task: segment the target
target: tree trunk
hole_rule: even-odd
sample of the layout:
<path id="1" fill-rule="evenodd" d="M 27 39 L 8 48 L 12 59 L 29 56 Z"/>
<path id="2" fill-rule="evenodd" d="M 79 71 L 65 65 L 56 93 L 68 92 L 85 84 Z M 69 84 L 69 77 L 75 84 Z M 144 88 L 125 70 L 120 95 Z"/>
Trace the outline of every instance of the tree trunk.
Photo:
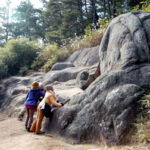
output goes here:
<path id="1" fill-rule="evenodd" d="M 111 11 L 110 4 L 109 0 L 107 0 L 108 10 L 108 18 L 111 19 Z"/>
<path id="2" fill-rule="evenodd" d="M 81 22 L 82 20 L 83 22 L 83 14 L 82 7 L 83 3 L 82 5 L 82 0 L 78 0 L 78 9 L 80 13 Z"/>
<path id="3" fill-rule="evenodd" d="M 118 16 L 115 14 L 117 13 L 116 8 L 116 0 L 112 0 L 113 6 L 113 17 L 114 17 Z"/>
<path id="4" fill-rule="evenodd" d="M 107 1 L 103 0 L 103 5 L 104 17 L 106 16 L 106 2 Z"/>
<path id="5" fill-rule="evenodd" d="M 87 0 L 85 0 L 84 4 L 85 6 L 85 11 L 87 15 L 88 13 L 87 4 Z"/>
<path id="6" fill-rule="evenodd" d="M 96 11 L 96 9 L 95 0 L 92 0 L 92 11 L 93 23 L 96 28 L 97 19 L 96 14 L 97 16 Z"/>
<path id="7" fill-rule="evenodd" d="M 7 4 L 6 13 L 6 31 L 5 29 L 6 33 L 6 38 L 5 36 L 6 43 L 8 41 L 9 31 L 9 14 L 10 4 L 10 0 L 7 0 Z"/>

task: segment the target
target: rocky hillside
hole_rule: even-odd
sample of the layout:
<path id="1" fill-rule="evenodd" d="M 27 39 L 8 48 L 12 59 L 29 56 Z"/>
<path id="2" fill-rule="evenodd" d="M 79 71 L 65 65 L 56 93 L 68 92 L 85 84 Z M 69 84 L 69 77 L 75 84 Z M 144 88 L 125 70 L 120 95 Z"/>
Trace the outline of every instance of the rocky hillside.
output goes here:
<path id="1" fill-rule="evenodd" d="M 150 89 L 150 32 L 149 28 L 150 22 L 150 13 L 146 12 L 132 12 L 122 15 L 121 15 L 114 19 L 112 21 L 108 27 L 106 32 L 102 40 L 99 51 L 100 59 L 99 57 L 100 65 L 101 76 L 96 79 L 85 91 L 72 97 L 69 103 L 62 108 L 55 110 L 52 122 L 48 122 L 46 126 L 48 131 L 57 133 L 67 137 L 74 140 L 78 143 L 85 142 L 100 141 L 101 138 L 109 145 L 114 145 L 122 143 L 124 138 L 129 132 L 130 128 L 136 117 L 138 109 L 138 101 L 142 95 Z"/>
<path id="2" fill-rule="evenodd" d="M 53 84 L 54 87 L 57 95 L 62 98 L 63 96 L 63 99 L 67 98 L 67 99 L 72 97 L 73 95 L 82 91 L 78 86 L 76 82 L 76 78 L 78 73 L 84 71 L 90 71 L 88 72 L 92 73 L 95 71 L 99 60 L 98 53 L 99 46 L 97 46 L 97 47 L 85 49 L 77 51 L 74 53 L 64 62 L 54 64 L 50 71 L 47 73 L 43 73 L 39 72 L 35 73 L 30 76 L 22 77 L 15 76 L 8 79 L 3 80 L 0 85 L 0 107 L 3 112 L 3 110 L 7 111 L 8 115 L 11 116 L 16 116 L 24 107 L 23 103 L 27 92 L 30 88 L 33 81 L 37 81 L 41 82 L 45 85 L 49 84 Z"/>

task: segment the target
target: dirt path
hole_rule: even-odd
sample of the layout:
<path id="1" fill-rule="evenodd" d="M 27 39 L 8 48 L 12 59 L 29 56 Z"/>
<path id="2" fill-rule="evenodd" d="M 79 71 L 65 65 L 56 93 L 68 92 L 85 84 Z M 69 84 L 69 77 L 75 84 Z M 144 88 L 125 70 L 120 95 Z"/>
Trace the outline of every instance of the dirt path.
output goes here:
<path id="1" fill-rule="evenodd" d="M 24 126 L 24 122 L 19 121 L 15 118 L 7 118 L 6 116 L 2 115 L 0 115 L 0 150 L 94 150 L 98 148 L 98 146 L 90 145 L 77 145 L 75 146 L 67 143 L 57 137 L 55 137 L 48 135 L 37 135 L 33 133 L 29 133 L 25 131 Z M 4 119 L 5 118 L 7 119 Z"/>
<path id="2" fill-rule="evenodd" d="M 38 135 L 31 133 L 26 132 L 24 128 L 24 122 L 19 121 L 15 118 L 9 118 L 6 116 L 2 114 L 0 114 L 0 150 L 150 150 L 150 149 L 149 145 L 137 145 L 127 146 L 113 147 L 109 148 L 104 146 L 96 145 L 82 145 L 84 144 L 78 145 L 72 145 L 62 140 L 61 138 L 49 135 Z"/>

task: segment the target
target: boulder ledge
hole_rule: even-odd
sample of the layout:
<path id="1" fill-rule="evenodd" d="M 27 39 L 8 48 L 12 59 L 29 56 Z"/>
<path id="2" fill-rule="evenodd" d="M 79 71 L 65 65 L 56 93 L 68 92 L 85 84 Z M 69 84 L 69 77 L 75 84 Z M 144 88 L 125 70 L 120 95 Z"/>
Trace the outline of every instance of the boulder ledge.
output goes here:
<path id="1" fill-rule="evenodd" d="M 45 124 L 47 131 L 54 131 L 63 136 L 67 137 L 76 141 L 76 142 L 95 141 L 100 141 L 101 138 L 105 140 L 108 145 L 113 145 L 120 144 L 122 140 L 128 132 L 132 123 L 136 117 L 138 105 L 138 101 L 143 94 L 147 91 L 150 91 L 150 12 L 139 11 L 137 12 L 132 12 L 118 16 L 119 17 L 114 18 L 108 27 L 106 32 L 102 40 L 99 50 L 99 56 L 101 76 L 98 77 L 83 93 L 75 95 L 71 99 L 64 107 L 54 110 L 54 114 L 50 123 L 49 121 Z"/>

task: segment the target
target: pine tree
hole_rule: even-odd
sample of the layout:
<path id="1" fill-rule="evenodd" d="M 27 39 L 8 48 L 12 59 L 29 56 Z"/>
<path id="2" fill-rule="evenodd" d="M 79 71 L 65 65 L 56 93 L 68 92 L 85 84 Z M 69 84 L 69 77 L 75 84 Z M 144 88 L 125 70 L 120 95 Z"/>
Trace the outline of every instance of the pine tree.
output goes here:
<path id="1" fill-rule="evenodd" d="M 10 37 L 10 32 L 11 28 L 9 15 L 10 7 L 10 0 L 7 0 L 6 2 L 6 6 L 5 7 L 1 7 L 0 10 L 0 18 L 1 22 L 0 35 L 0 42 L 1 40 L 0 45 L 2 45 L 6 42 L 7 42 Z"/>
<path id="2" fill-rule="evenodd" d="M 63 24 L 61 29 L 62 31 L 62 33 L 65 39 L 67 38 L 71 38 L 79 35 L 83 33 L 82 26 L 83 21 L 81 15 L 81 10 L 80 12 L 81 7 L 79 5 L 78 1 L 66 0 L 62 0 L 63 8 L 63 20 L 62 18 Z"/>
<path id="3" fill-rule="evenodd" d="M 47 3 L 46 8 L 46 9 L 43 13 L 44 22 L 46 34 L 47 41 L 50 42 L 55 42 L 59 44 L 61 44 L 62 35 L 61 32 L 60 27 L 61 29 L 62 21 L 62 17 L 63 19 L 62 12 L 62 5 L 61 0 L 51 0 Z"/>
<path id="4" fill-rule="evenodd" d="M 60 45 L 64 43 L 64 39 L 66 41 L 67 39 L 72 38 L 76 36 L 80 35 L 84 33 L 84 29 L 87 24 L 86 21 L 86 15 L 83 9 L 83 1 L 81 0 L 74 1 L 72 0 L 50 0 L 47 5 L 45 12 L 43 14 L 46 26 L 46 36 L 48 41 L 51 42 L 55 42 L 59 44 Z"/>
<path id="5" fill-rule="evenodd" d="M 29 0 L 28 2 L 22 1 L 18 7 L 17 7 L 15 15 L 14 13 L 15 22 L 12 23 L 13 28 L 12 29 L 12 33 L 14 37 L 27 37 L 31 40 L 39 37 L 44 38 L 44 36 L 41 29 L 42 27 L 40 18 L 41 12 L 42 11 L 38 9 L 34 9 L 32 4 L 31 4 Z"/>

